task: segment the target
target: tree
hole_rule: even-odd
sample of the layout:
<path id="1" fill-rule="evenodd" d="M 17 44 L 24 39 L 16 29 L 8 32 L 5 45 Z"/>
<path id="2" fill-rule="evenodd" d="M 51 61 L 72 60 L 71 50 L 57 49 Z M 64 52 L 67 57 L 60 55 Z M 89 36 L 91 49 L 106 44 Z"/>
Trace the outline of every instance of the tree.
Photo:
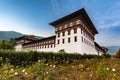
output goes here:
<path id="1" fill-rule="evenodd" d="M 120 48 L 115 54 L 114 56 L 117 58 L 120 58 Z"/>
<path id="2" fill-rule="evenodd" d="M 10 41 L 13 45 L 14 47 L 16 45 L 16 41 L 15 38 L 11 38 Z"/>
<path id="3" fill-rule="evenodd" d="M 0 41 L 0 49 L 4 49 L 5 50 L 9 49 L 10 50 L 14 49 L 14 48 L 13 44 L 5 40 L 1 40 L 3 41 Z"/>

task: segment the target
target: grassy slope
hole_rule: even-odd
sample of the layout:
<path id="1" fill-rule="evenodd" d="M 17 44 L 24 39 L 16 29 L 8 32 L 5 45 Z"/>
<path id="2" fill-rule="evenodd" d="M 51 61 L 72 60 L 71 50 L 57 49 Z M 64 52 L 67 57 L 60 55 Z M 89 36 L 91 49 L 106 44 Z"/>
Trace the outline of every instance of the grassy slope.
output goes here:
<path id="1" fill-rule="evenodd" d="M 1 80 L 5 77 L 7 78 L 5 79 L 10 79 L 25 80 L 23 79 L 28 80 L 120 80 L 120 60 L 118 59 L 113 59 L 107 58 L 109 59 L 95 59 L 87 60 L 89 59 L 84 60 L 74 61 L 73 63 L 69 64 L 62 64 L 54 65 L 54 63 L 45 63 L 41 61 L 37 62 L 34 64 L 26 67 L 14 68 L 13 66 L 9 66 L 3 65 L 4 66 L 0 68 L 0 80 Z M 15 75 L 15 73 L 16 72 L 19 74 Z M 11 70 L 12 69 L 14 70 Z"/>

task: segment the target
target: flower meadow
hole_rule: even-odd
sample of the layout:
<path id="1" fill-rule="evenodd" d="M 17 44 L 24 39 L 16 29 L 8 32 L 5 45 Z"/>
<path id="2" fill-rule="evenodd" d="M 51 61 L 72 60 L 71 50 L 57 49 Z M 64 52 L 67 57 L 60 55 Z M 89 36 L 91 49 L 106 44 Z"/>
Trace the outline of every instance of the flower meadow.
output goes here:
<path id="1" fill-rule="evenodd" d="M 59 57 L 53 56 L 54 54 L 53 52 L 53 55 L 46 58 L 42 55 L 44 58 L 41 59 L 40 56 L 37 60 L 33 60 L 33 62 L 29 57 L 28 59 L 30 60 L 29 64 L 23 65 L 18 64 L 14 64 L 9 61 L 11 61 L 9 57 L 4 59 L 4 56 L 0 57 L 0 80 L 120 80 L 120 59 L 111 57 L 106 57 L 104 56 L 98 57 L 96 58 L 93 54 L 94 57 L 91 57 L 92 55 L 88 56 L 88 55 L 81 56 L 81 58 L 77 60 L 73 54 L 74 58 L 71 60 L 69 60 L 69 58 L 67 54 L 65 54 L 64 56 L 66 59 L 66 56 L 65 55 L 67 55 L 67 58 L 65 61 L 65 59 L 61 57 L 62 58 L 61 60 Z M 55 59 L 53 58 L 58 58 L 60 59 L 57 59 L 53 60 Z M 22 62 L 19 63 L 23 63 L 23 61 L 21 60 Z M 26 64 L 26 59 L 25 62 Z M 49 54 L 48 52 L 47 54 Z M 63 57 L 63 54 L 62 55 Z M 49 58 L 51 59 L 48 59 Z"/>

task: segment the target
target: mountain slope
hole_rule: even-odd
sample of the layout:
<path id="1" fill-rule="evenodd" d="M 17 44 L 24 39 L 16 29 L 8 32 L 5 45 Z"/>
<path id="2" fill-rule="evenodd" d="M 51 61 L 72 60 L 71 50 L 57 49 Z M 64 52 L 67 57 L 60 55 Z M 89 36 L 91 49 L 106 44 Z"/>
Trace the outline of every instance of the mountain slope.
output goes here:
<path id="1" fill-rule="evenodd" d="M 0 31 L 0 40 L 10 40 L 12 38 L 17 38 L 22 36 L 26 34 L 18 33 L 20 32 L 10 31 Z M 37 36 L 35 37 L 39 39 L 43 38 L 44 37 Z"/>
<path id="2" fill-rule="evenodd" d="M 120 46 L 108 46 L 107 49 L 108 47 L 108 52 L 113 55 L 114 55 L 114 53 L 120 49 Z"/>
<path id="3" fill-rule="evenodd" d="M 0 31 L 0 40 L 10 40 L 12 38 L 16 38 L 24 35 L 18 32 L 12 31 Z"/>

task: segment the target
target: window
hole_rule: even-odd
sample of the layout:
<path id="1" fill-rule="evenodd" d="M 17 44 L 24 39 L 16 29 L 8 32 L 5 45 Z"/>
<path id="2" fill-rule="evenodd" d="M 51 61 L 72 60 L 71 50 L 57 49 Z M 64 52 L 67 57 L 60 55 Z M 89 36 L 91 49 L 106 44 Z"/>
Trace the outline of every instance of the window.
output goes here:
<path id="1" fill-rule="evenodd" d="M 82 43 L 83 41 L 83 37 L 81 37 L 82 39 Z"/>
<path id="2" fill-rule="evenodd" d="M 74 29 L 74 34 L 77 33 L 77 29 Z"/>
<path id="3" fill-rule="evenodd" d="M 60 40 L 58 40 L 57 43 L 58 45 L 60 42 Z"/>
<path id="4" fill-rule="evenodd" d="M 68 39 L 68 43 L 70 43 L 70 36 Z"/>
<path id="5" fill-rule="evenodd" d="M 65 41 L 64 40 L 63 38 L 62 41 L 63 45 Z"/>
<path id="6" fill-rule="evenodd" d="M 62 30 L 62 26 L 60 26 L 59 29 Z"/>
<path id="7" fill-rule="evenodd" d="M 77 42 L 77 36 L 75 36 L 74 39 L 75 42 Z"/>
<path id="8" fill-rule="evenodd" d="M 86 45 L 86 39 L 84 37 L 84 42 Z"/>
<path id="9" fill-rule="evenodd" d="M 68 35 L 70 35 L 70 30 L 68 30 Z"/>
<path id="10" fill-rule="evenodd" d="M 55 32 L 56 31 L 59 29 L 55 28 Z"/>
<path id="11" fill-rule="evenodd" d="M 52 45 L 51 43 L 51 47 L 52 49 Z"/>
<path id="12" fill-rule="evenodd" d="M 65 32 L 62 32 L 62 36 L 65 36 Z"/>
<path id="13" fill-rule="evenodd" d="M 73 23 L 71 21 L 70 26 L 73 26 Z"/>
<path id="14" fill-rule="evenodd" d="M 60 33 L 58 33 L 58 37 L 60 37 Z"/>
<path id="15" fill-rule="evenodd" d="M 66 29 L 67 27 L 67 25 L 63 25 L 65 26 Z"/>
<path id="16" fill-rule="evenodd" d="M 86 24 L 83 24 L 83 28 L 85 25 Z"/>
<path id="17" fill-rule="evenodd" d="M 46 44 L 45 47 L 46 49 Z"/>
<path id="18" fill-rule="evenodd" d="M 81 20 L 77 20 L 76 23 L 76 24 L 80 24 L 81 22 Z"/>

